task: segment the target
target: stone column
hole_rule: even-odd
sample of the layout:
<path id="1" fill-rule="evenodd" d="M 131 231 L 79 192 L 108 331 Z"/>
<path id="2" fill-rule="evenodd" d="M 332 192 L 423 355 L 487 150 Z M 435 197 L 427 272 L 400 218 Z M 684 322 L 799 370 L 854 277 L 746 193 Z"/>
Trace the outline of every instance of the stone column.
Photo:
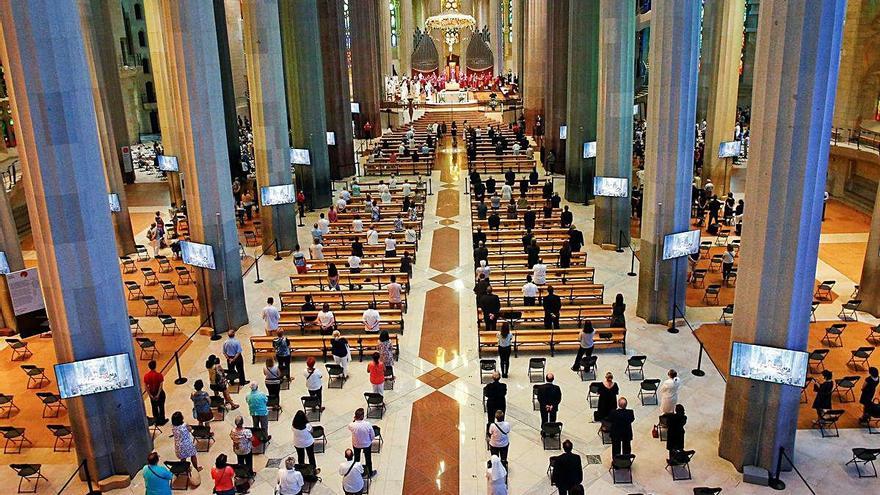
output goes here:
<path id="1" fill-rule="evenodd" d="M 860 298 L 863 302 L 860 309 L 874 315 L 875 317 L 880 316 L 880 256 L 877 255 L 880 250 L 880 194 L 876 196 L 871 224 L 871 228 L 868 240 L 867 248 L 860 279 Z"/>
<path id="2" fill-rule="evenodd" d="M 124 353 L 134 374 L 132 387 L 66 400 L 78 459 L 87 460 L 93 477 L 100 479 L 116 474 L 136 475 L 153 445 L 149 435 L 128 320 L 105 188 L 94 185 L 104 172 L 95 120 L 95 111 L 78 2 L 35 0 L 25 2 L 6 0 L 0 2 L 0 28 L 5 39 L 3 58 L 11 90 L 21 160 L 25 168 L 24 182 L 45 302 L 57 358 L 60 363 Z"/>
<path id="3" fill-rule="evenodd" d="M 578 0 L 569 3 L 568 19 L 577 20 L 577 29 L 569 30 L 568 53 L 568 92 L 567 113 L 568 138 L 565 145 L 566 167 L 565 197 L 567 201 L 582 203 L 593 199 L 592 184 L 595 173 L 595 158 L 583 158 L 583 143 L 597 141 L 597 92 L 598 78 L 599 0 Z"/>
<path id="4" fill-rule="evenodd" d="M 180 168 L 184 178 L 190 236 L 193 241 L 212 245 L 214 252 L 217 270 L 199 269 L 204 279 L 199 285 L 199 304 L 202 319 L 213 310 L 216 331 L 225 331 L 246 324 L 248 319 L 245 303 L 235 215 L 227 150 L 227 137 L 214 5 L 208 2 L 179 2 L 175 0 L 160 0 L 165 45 L 175 97 L 174 103 L 180 126 Z"/>
<path id="5" fill-rule="evenodd" d="M 248 75 L 245 60 L 243 30 L 243 4 L 248 1 L 236 0 L 224 0 L 225 23 L 229 47 L 229 56 L 234 92 L 235 107 L 237 115 L 248 115 Z"/>
<path id="6" fill-rule="evenodd" d="M 549 28 L 545 76 L 546 95 L 545 100 L 545 148 L 548 155 L 551 151 L 557 156 L 553 173 L 564 173 L 566 160 L 565 153 L 565 141 L 560 139 L 560 126 L 566 124 L 566 118 L 568 95 L 568 45 L 569 23 L 568 12 L 569 0 L 555 0 L 548 3 L 547 10 L 547 24 Z"/>
<path id="7" fill-rule="evenodd" d="M 177 98 L 177 84 L 172 84 L 171 67 L 171 55 L 166 50 L 166 33 L 163 31 L 160 0 L 144 0 L 144 9 L 149 45 L 151 67 L 155 88 L 162 143 L 165 155 L 177 156 L 180 164 L 183 159 L 179 152 L 182 143 L 181 126 L 174 102 Z M 171 204 L 180 205 L 184 201 L 180 172 L 167 172 L 167 178 Z"/>
<path id="8" fill-rule="evenodd" d="M 24 265 L 17 228 L 7 192 L 0 185 L 0 250 L 6 254 L 7 262 L 11 271 L 18 271 L 23 269 Z M 0 275 L 0 327 L 6 327 L 17 331 L 17 326 L 11 300 L 6 285 L 6 278 Z M 0 37 L 0 44 L 2 44 L 2 37 Z"/>
<path id="9" fill-rule="evenodd" d="M 290 160 L 287 111 L 282 60 L 278 0 L 250 0 L 240 5 L 243 19 L 244 48 L 248 77 L 254 154 L 258 187 L 292 184 Z M 279 241 L 279 249 L 283 251 L 293 250 L 297 243 L 295 204 L 272 206 L 261 206 L 260 213 L 262 224 L 262 243 L 264 252 L 269 252 L 275 239 Z"/>
<path id="10" fill-rule="evenodd" d="M 718 158 L 718 150 L 721 142 L 733 140 L 736 115 L 739 81 L 739 67 L 742 49 L 742 39 L 745 2 L 741 0 L 717 0 L 713 2 L 708 2 L 703 24 L 713 23 L 714 38 L 711 44 L 711 51 L 705 53 L 711 60 L 709 70 L 709 91 L 707 105 L 707 130 L 704 163 L 702 174 L 704 179 L 711 179 L 715 186 L 715 192 L 720 197 L 728 191 L 732 165 L 730 159 Z"/>
<path id="11" fill-rule="evenodd" d="M 330 176 L 329 161 L 326 142 L 325 99 L 324 92 L 323 63 L 320 43 L 319 22 L 317 3 L 311 0 L 285 0 L 280 5 L 281 30 L 287 100 L 293 147 L 309 149 L 311 166 L 297 166 L 297 184 L 301 186 L 312 207 L 323 208 L 331 204 Z"/>
<path id="12" fill-rule="evenodd" d="M 687 231 L 689 227 L 691 187 L 693 174 L 694 129 L 698 68 L 699 2 L 679 1 L 654 2 L 652 11 L 649 64 L 651 68 L 647 113 L 649 130 L 646 145 L 646 158 L 644 204 L 641 233 L 639 284 L 637 315 L 652 323 L 664 324 L 672 318 L 673 294 L 677 293 L 676 304 L 684 312 L 686 263 L 683 259 L 662 261 L 662 241 L 666 234 Z M 678 290 L 673 290 L 677 270 Z"/>
<path id="13" fill-rule="evenodd" d="M 237 120 L 235 78 L 233 62 L 233 52 L 239 52 L 241 57 L 242 44 L 239 40 L 237 46 L 230 45 L 230 36 L 228 32 L 227 19 L 225 0 L 213 0 L 216 34 L 218 49 L 222 97 L 224 111 L 223 115 L 226 133 L 226 141 L 228 165 L 232 177 L 239 177 L 246 184 L 246 176 L 241 166 L 240 140 L 238 136 L 238 127 Z M 239 11 L 236 7 L 232 20 L 237 21 L 240 16 Z M 240 24 L 235 22 L 233 28 Z"/>
<path id="14" fill-rule="evenodd" d="M 122 94 L 115 50 L 115 42 L 112 31 L 111 4 L 100 0 L 88 0 L 81 4 L 84 28 L 83 32 L 87 45 L 86 52 L 92 78 L 93 96 L 96 107 L 95 111 L 108 192 L 117 194 L 121 211 L 111 214 L 116 234 L 117 251 L 120 256 L 135 253 L 135 245 L 122 171 L 123 164 L 122 147 L 126 142 L 128 133 L 122 98 Z"/>
<path id="15" fill-rule="evenodd" d="M 393 48 L 391 44 L 390 35 L 390 9 L 388 0 L 377 0 L 378 10 L 377 9 L 378 19 L 378 30 L 370 33 L 370 36 L 377 37 L 381 48 L 379 53 L 381 62 L 380 69 L 381 76 L 392 76 L 392 67 L 397 65 L 394 62 Z M 398 74 L 400 68 L 397 66 Z"/>
<path id="16" fill-rule="evenodd" d="M 318 6 L 321 30 L 321 48 L 324 58 L 323 67 L 327 132 L 334 132 L 335 144 L 327 146 L 331 178 L 336 180 L 355 174 L 355 161 L 352 126 L 351 97 L 345 49 L 344 15 L 342 2 L 335 0 L 319 0 Z"/>
<path id="17" fill-rule="evenodd" d="M 360 113 L 354 116 L 355 124 L 355 136 L 360 139 L 366 138 L 363 134 L 363 127 L 366 122 L 370 122 L 373 128 L 372 133 L 373 137 L 381 135 L 380 97 L 381 90 L 379 41 L 376 35 L 379 31 L 379 19 L 376 0 L 368 0 L 348 4 L 350 8 L 349 18 L 350 24 L 352 67 L 351 66 L 352 79 L 353 101 L 360 104 Z"/>
<path id="18" fill-rule="evenodd" d="M 696 122 L 700 122 L 707 117 L 708 102 L 715 59 L 713 55 L 718 39 L 716 32 L 716 15 L 719 10 L 718 4 L 726 0 L 710 0 L 703 3 L 703 12 L 701 26 L 700 57 L 698 81 Z"/>
<path id="19" fill-rule="evenodd" d="M 528 0 L 527 6 L 526 25 L 524 71 L 521 79 L 524 95 L 524 111 L 528 128 L 532 129 L 537 116 L 544 113 L 545 86 L 544 81 L 546 67 L 547 45 L 547 16 L 548 0 Z"/>
<path id="20" fill-rule="evenodd" d="M 600 9 L 598 91 L 598 116 L 596 176 L 627 178 L 632 183 L 632 148 L 634 91 L 635 15 L 635 0 L 600 0 Z M 595 197 L 595 224 L 593 241 L 597 244 L 615 244 L 628 245 L 630 237 L 631 202 L 629 198 Z M 591 183 L 585 186 L 591 188 Z"/>
<path id="21" fill-rule="evenodd" d="M 829 152 L 829 142 L 838 73 L 846 0 L 812 1 L 807 9 L 802 1 L 763 0 L 760 8 L 754 80 L 752 143 L 745 191 L 749 202 L 743 230 L 735 314 L 731 334 L 732 341 L 807 351 L 810 315 Z M 726 384 L 725 404 L 719 439 L 719 455 L 733 463 L 738 470 L 749 464 L 774 470 L 780 446 L 796 461 L 794 446 L 801 388 L 733 377 Z"/>
<path id="22" fill-rule="evenodd" d="M 411 74 L 411 58 L 413 50 L 413 36 L 414 32 L 413 9 L 412 0 L 400 0 L 400 13 L 398 33 L 398 56 L 400 65 L 399 70 L 400 75 L 409 77 Z"/>
<path id="23" fill-rule="evenodd" d="M 504 70 L 504 52 L 503 33 L 501 19 L 501 5 L 500 0 L 486 0 L 489 2 L 488 21 L 488 25 L 490 32 L 490 41 L 493 54 L 495 67 L 494 71 L 496 76 L 502 74 Z M 566 2 L 569 0 L 561 0 Z"/>

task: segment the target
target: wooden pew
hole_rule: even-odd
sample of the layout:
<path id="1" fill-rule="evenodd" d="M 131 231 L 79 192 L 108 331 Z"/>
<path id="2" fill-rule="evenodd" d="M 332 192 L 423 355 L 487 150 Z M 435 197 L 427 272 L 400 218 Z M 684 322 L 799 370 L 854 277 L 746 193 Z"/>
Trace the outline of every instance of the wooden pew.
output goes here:
<path id="1" fill-rule="evenodd" d="M 556 330 L 536 329 L 518 330 L 513 332 L 513 345 L 515 356 L 521 350 L 549 350 L 552 357 L 559 350 L 574 350 L 579 349 L 580 329 L 560 329 Z M 620 327 L 597 328 L 594 334 L 594 347 L 599 348 L 620 347 L 623 353 L 626 354 L 626 328 Z M 497 349 L 497 332 L 483 330 L 478 333 L 478 354 L 481 358 L 484 349 Z"/>
<path id="2" fill-rule="evenodd" d="M 291 350 L 292 357 L 311 357 L 320 355 L 325 363 L 331 351 L 332 336 L 313 335 L 305 336 L 286 336 Z M 352 355 L 357 354 L 360 362 L 364 362 L 364 356 L 370 354 L 378 349 L 379 339 L 378 334 L 362 334 L 346 335 Z M 275 353 L 272 343 L 274 336 L 252 336 L 250 340 L 252 351 L 252 364 L 256 363 L 257 357 L 263 358 L 274 357 Z M 396 356 L 399 356 L 399 340 L 396 334 L 389 335 Z"/>
<path id="3" fill-rule="evenodd" d="M 491 267 L 499 267 L 502 269 L 509 267 L 527 267 L 528 255 L 521 252 L 490 253 L 488 257 L 488 265 Z M 559 251 L 542 250 L 539 257 L 549 266 L 558 265 L 559 255 Z M 572 253 L 571 262 L 572 267 L 586 265 L 586 252 L 578 252 Z"/>
<path id="4" fill-rule="evenodd" d="M 298 329 L 303 336 L 307 328 L 315 329 L 316 333 L 320 331 L 316 322 L 308 319 L 317 317 L 318 311 L 304 311 L 300 309 L 285 309 L 280 312 L 279 328 L 285 331 L 294 331 Z M 363 324 L 362 320 L 363 310 L 331 308 L 337 321 L 337 329 L 341 332 L 363 332 Z M 404 333 L 404 321 L 402 309 L 389 309 L 380 311 L 380 328 L 391 333 Z"/>
<path id="5" fill-rule="evenodd" d="M 563 305 L 559 315 L 560 326 L 579 328 L 583 327 L 583 322 L 588 320 L 598 326 L 606 326 L 610 323 L 612 316 L 612 305 Z M 504 308 L 503 312 L 522 312 L 521 319 L 515 323 L 515 327 L 520 329 L 524 327 L 531 328 L 543 328 L 544 322 L 544 309 L 540 306 L 528 306 L 518 305 Z M 482 311 L 478 308 L 477 314 L 478 320 L 478 329 L 483 329 Z"/>
<path id="6" fill-rule="evenodd" d="M 564 286 L 566 283 L 577 282 L 593 283 L 594 279 L 595 271 L 594 267 L 585 266 L 581 266 L 566 268 L 559 268 L 550 266 L 547 270 L 546 283 L 540 285 L 553 285 L 554 289 L 558 285 Z M 527 275 L 532 275 L 532 270 L 525 268 L 506 268 L 493 270 L 490 275 L 490 282 L 494 284 L 499 282 L 505 285 L 512 284 L 523 283 Z"/>
<path id="7" fill-rule="evenodd" d="M 602 304 L 604 300 L 604 284 L 582 283 L 576 283 L 574 284 L 558 285 L 554 286 L 554 291 L 562 300 L 563 304 Z M 516 284 L 510 285 L 502 285 L 492 284 L 493 294 L 498 295 L 501 300 L 503 306 L 518 306 L 523 304 L 522 287 Z M 536 302 L 538 305 L 542 304 L 543 297 L 546 293 L 547 286 L 538 286 L 538 297 Z M 525 280 L 521 281 L 524 285 Z"/>
<path id="8" fill-rule="evenodd" d="M 281 292 L 279 296 L 282 310 L 289 309 L 293 310 L 298 309 L 305 303 L 306 296 L 311 296 L 314 304 L 319 308 L 326 302 L 335 308 L 364 310 L 371 304 L 375 304 L 377 309 L 381 311 L 384 308 L 391 309 L 387 291 L 381 290 L 345 290 L 341 291 L 311 291 Z M 401 297 L 404 313 L 408 308 L 408 294 L 403 290 Z"/>
<path id="9" fill-rule="evenodd" d="M 389 283 L 392 275 L 396 276 L 396 279 L 407 291 L 409 286 L 409 278 L 407 274 L 399 272 L 384 272 L 382 273 L 340 274 L 339 282 L 341 286 L 348 286 L 355 285 L 367 287 L 374 287 L 378 290 L 385 289 Z M 328 285 L 327 273 L 317 273 L 295 274 L 290 276 L 291 291 L 296 291 L 299 289 L 312 289 L 325 290 Z"/>

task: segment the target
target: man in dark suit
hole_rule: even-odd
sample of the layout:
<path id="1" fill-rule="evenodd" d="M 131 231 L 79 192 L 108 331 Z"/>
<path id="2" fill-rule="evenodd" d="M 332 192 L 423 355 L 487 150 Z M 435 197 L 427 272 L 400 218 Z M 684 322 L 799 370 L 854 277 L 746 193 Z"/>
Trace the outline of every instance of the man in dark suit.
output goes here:
<path id="1" fill-rule="evenodd" d="M 486 190 L 487 194 L 494 194 L 496 191 L 496 180 L 491 175 L 485 182 L 486 186 Z"/>
<path id="2" fill-rule="evenodd" d="M 575 226 L 571 225 L 569 229 L 569 239 L 571 248 L 573 252 L 580 252 L 581 249 L 584 243 L 584 239 L 582 231 L 577 230 Z"/>
<path id="3" fill-rule="evenodd" d="M 499 230 L 501 222 L 500 216 L 499 216 L 497 211 L 493 210 L 492 214 L 488 218 L 488 226 L 490 230 Z"/>
<path id="4" fill-rule="evenodd" d="M 554 376 L 551 372 L 546 375 L 546 383 L 538 386 L 536 391 L 538 400 L 542 426 L 549 422 L 556 422 L 558 408 L 562 398 L 561 389 L 553 383 Z"/>
<path id="5" fill-rule="evenodd" d="M 519 182 L 519 190 L 521 195 L 525 195 L 528 192 L 529 188 L 529 183 L 528 178 L 521 178 Z"/>
<path id="6" fill-rule="evenodd" d="M 477 304 L 479 304 L 483 296 L 487 293 L 490 283 L 488 279 L 484 273 L 481 273 L 477 281 L 473 290 L 476 297 Z"/>
<path id="7" fill-rule="evenodd" d="M 544 325 L 545 329 L 550 329 L 552 328 L 559 329 L 559 316 L 561 309 L 561 300 L 559 296 L 555 294 L 552 286 L 548 286 L 546 290 L 547 294 L 543 297 L 544 319 Z"/>
<path id="8" fill-rule="evenodd" d="M 622 397 L 618 399 L 618 409 L 610 413 L 606 420 L 610 423 L 610 435 L 612 442 L 612 452 L 614 457 L 621 455 L 629 455 L 631 452 L 631 442 L 633 437 L 632 424 L 635 420 L 633 411 L 627 408 L 627 402 L 626 398 Z"/>
<path id="9" fill-rule="evenodd" d="M 511 186 L 513 186 L 515 182 L 515 174 L 510 167 L 506 173 L 505 171 L 505 183 Z"/>
<path id="10" fill-rule="evenodd" d="M 553 184 L 551 179 L 548 179 L 542 187 L 542 199 L 549 200 L 553 195 Z"/>
<path id="11" fill-rule="evenodd" d="M 484 241 L 480 241 L 474 251 L 474 258 L 475 268 L 480 266 L 480 261 L 485 260 L 487 261 L 489 252 L 485 245 Z"/>
<path id="12" fill-rule="evenodd" d="M 476 248 L 487 241 L 487 235 L 483 232 L 481 227 L 478 227 L 476 231 L 472 235 L 473 246 Z"/>
<path id="13" fill-rule="evenodd" d="M 482 311 L 486 330 L 495 332 L 497 320 L 499 316 L 501 308 L 501 304 L 499 296 L 492 293 L 491 285 L 486 288 L 486 293 L 479 299 L 479 306 Z"/>
<path id="14" fill-rule="evenodd" d="M 527 205 L 527 209 L 524 213 L 523 220 L 524 218 L 524 226 L 526 230 L 534 229 L 536 221 L 536 212 L 530 208 L 532 207 Z"/>
<path id="15" fill-rule="evenodd" d="M 565 206 L 563 211 L 561 213 L 561 226 L 564 228 L 570 227 L 573 222 L 573 213 L 570 211 L 568 206 Z"/>
<path id="16" fill-rule="evenodd" d="M 527 229 L 525 234 L 521 237 L 524 253 L 528 248 L 531 244 L 533 238 L 534 240 L 534 236 L 532 233 L 530 229 Z"/>
<path id="17" fill-rule="evenodd" d="M 581 484 L 583 480 L 583 469 L 580 456 L 572 453 L 573 446 L 570 440 L 565 440 L 562 445 L 564 453 L 554 458 L 553 465 L 553 470 L 551 478 L 551 482 L 556 486 L 559 491 L 559 495 L 569 495 L 571 489 Z"/>
<path id="18" fill-rule="evenodd" d="M 500 382 L 501 376 L 499 372 L 495 371 L 492 376 L 493 381 L 484 386 L 483 394 L 486 399 L 486 410 L 488 419 L 487 426 L 487 431 L 489 425 L 495 421 L 495 413 L 497 410 L 506 411 L 506 395 L 507 389 L 506 384 Z"/>

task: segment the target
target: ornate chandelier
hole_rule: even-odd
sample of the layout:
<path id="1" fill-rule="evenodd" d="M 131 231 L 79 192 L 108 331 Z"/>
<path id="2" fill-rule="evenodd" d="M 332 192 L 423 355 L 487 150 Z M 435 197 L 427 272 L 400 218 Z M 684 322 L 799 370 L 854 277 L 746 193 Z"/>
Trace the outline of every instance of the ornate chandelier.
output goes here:
<path id="1" fill-rule="evenodd" d="M 445 32 L 444 39 L 445 43 L 449 46 L 449 50 L 452 51 L 453 46 L 459 42 L 459 34 L 464 29 L 474 29 L 476 24 L 475 20 L 472 16 L 459 12 L 458 7 L 458 0 L 444 0 L 444 11 L 440 14 L 429 17 L 426 21 L 426 28 L 431 29 L 438 29 Z"/>

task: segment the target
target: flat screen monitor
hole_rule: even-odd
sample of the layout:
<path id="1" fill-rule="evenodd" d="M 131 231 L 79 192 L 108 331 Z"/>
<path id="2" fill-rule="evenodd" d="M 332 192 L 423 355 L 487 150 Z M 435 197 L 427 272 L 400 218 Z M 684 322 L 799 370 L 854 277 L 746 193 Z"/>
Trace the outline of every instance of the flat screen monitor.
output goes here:
<path id="1" fill-rule="evenodd" d="M 699 252 L 700 244 L 700 230 L 691 230 L 691 231 L 669 234 L 665 236 L 663 246 L 663 260 L 671 259 L 690 255 Z"/>
<path id="2" fill-rule="evenodd" d="M 567 125 L 561 125 L 559 129 L 559 139 L 562 140 L 566 140 L 567 138 Z"/>
<path id="3" fill-rule="evenodd" d="M 629 187 L 627 178 L 603 177 L 594 177 L 593 184 L 593 190 L 594 196 L 609 197 L 619 197 L 624 198 L 629 196 Z"/>
<path id="4" fill-rule="evenodd" d="M 360 106 L 358 102 L 351 102 L 351 113 L 354 114 L 359 114 L 360 112 Z"/>
<path id="5" fill-rule="evenodd" d="M 803 387 L 806 382 L 809 355 L 807 352 L 736 342 L 732 343 L 730 374 L 733 376 L 799 387 Z"/>
<path id="6" fill-rule="evenodd" d="M 592 158 L 596 158 L 596 142 L 587 142 L 583 144 L 583 155 L 582 155 L 584 159 Z"/>
<path id="7" fill-rule="evenodd" d="M 296 202 L 296 196 L 293 184 L 285 184 L 287 185 L 265 186 L 260 188 L 260 198 L 262 206 L 271 206 L 288 204 L 292 204 Z"/>
<path id="8" fill-rule="evenodd" d="M 328 131 L 326 134 L 326 138 L 327 144 L 328 146 L 332 146 L 336 145 L 335 132 Z"/>
<path id="9" fill-rule="evenodd" d="M 308 149 L 301 149 L 291 148 L 290 153 L 290 159 L 292 164 L 297 165 L 310 165 L 310 157 Z"/>
<path id="10" fill-rule="evenodd" d="M 640 111 L 640 106 L 637 104 L 636 103 L 633 107 L 633 116 L 638 116 Z"/>
<path id="11" fill-rule="evenodd" d="M 189 241 L 180 241 L 182 261 L 186 264 L 207 269 L 216 269 L 214 255 L 212 246 L 206 244 L 202 244 Z"/>
<path id="12" fill-rule="evenodd" d="M 0 274 L 6 274 L 10 273 L 10 268 L 8 262 L 7 257 L 5 252 L 0 251 Z"/>
<path id="13" fill-rule="evenodd" d="M 729 141 L 727 142 L 721 142 L 719 146 L 719 150 L 718 155 L 719 158 L 733 158 L 739 156 L 741 148 L 741 141 Z"/>
<path id="14" fill-rule="evenodd" d="M 54 365 L 59 392 L 62 398 L 65 399 L 132 387 L 135 383 L 128 354 L 118 354 L 91 359 Z"/>
<path id="15" fill-rule="evenodd" d="M 177 157 L 173 156 L 164 155 L 160 155 L 157 157 L 158 161 L 158 166 L 161 171 L 172 172 L 179 172 L 179 166 Z"/>
<path id="16" fill-rule="evenodd" d="M 119 200 L 119 197 L 117 193 L 109 193 L 108 196 L 110 211 L 113 212 L 120 212 L 121 208 Z"/>

